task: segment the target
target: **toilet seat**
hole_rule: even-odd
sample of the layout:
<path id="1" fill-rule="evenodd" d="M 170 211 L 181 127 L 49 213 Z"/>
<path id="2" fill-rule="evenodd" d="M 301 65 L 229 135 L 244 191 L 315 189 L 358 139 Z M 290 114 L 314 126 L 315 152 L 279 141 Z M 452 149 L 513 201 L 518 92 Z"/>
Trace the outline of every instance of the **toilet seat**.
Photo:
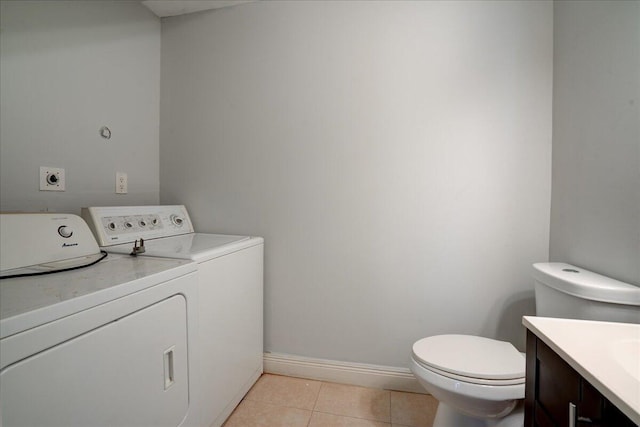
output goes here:
<path id="1" fill-rule="evenodd" d="M 412 372 L 425 389 L 438 399 L 446 402 L 447 400 L 438 390 L 444 391 L 446 394 L 458 396 L 464 399 L 468 398 L 479 399 L 490 401 L 503 401 L 517 399 L 523 399 L 525 392 L 525 383 L 506 385 L 502 385 L 480 384 L 468 381 L 468 377 L 463 381 L 452 378 L 450 374 L 443 375 L 427 367 L 415 360 L 415 356 L 410 358 L 410 367 Z"/>
<path id="2" fill-rule="evenodd" d="M 506 386 L 524 384 L 526 377 L 502 380 L 492 380 L 459 375 L 444 371 L 425 364 L 418 360 L 417 361 L 414 355 L 414 362 L 424 369 L 447 378 L 455 380 L 459 382 L 464 382 L 472 384 L 492 386 Z"/>
<path id="3" fill-rule="evenodd" d="M 439 335 L 421 339 L 413 344 L 413 358 L 416 363 L 437 374 L 456 380 L 476 384 L 496 386 L 504 386 L 521 384 L 525 383 L 525 357 L 510 343 L 477 336 L 465 335 Z"/>

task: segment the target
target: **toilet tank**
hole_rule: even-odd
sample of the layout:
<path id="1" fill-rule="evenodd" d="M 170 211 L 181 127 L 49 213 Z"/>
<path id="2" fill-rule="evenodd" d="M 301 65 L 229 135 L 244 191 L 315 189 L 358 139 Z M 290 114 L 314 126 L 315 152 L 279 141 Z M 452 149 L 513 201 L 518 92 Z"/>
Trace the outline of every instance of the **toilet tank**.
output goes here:
<path id="1" fill-rule="evenodd" d="M 633 323 L 640 323 L 640 287 L 591 272 L 582 268 L 563 263 L 537 263 L 532 266 L 535 288 L 536 312 L 537 316 Z"/>

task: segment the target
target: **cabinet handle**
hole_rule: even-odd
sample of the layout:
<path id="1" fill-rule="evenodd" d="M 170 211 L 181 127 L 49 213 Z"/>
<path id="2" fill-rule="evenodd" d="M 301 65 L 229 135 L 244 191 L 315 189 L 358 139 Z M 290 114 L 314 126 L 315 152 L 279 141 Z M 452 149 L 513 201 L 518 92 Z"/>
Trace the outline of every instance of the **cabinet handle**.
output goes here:
<path id="1" fill-rule="evenodd" d="M 173 385 L 175 381 L 174 376 L 174 352 L 175 346 L 173 346 L 168 349 L 164 351 L 163 357 L 164 361 L 164 389 L 166 390 Z"/>
<path id="2" fill-rule="evenodd" d="M 569 427 L 576 427 L 576 405 L 571 402 L 569 404 Z"/>

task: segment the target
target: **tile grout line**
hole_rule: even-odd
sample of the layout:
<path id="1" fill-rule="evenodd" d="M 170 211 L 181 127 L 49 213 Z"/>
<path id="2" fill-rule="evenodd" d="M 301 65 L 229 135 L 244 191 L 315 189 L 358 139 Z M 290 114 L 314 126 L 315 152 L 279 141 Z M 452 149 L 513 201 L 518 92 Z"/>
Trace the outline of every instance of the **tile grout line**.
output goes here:
<path id="1" fill-rule="evenodd" d="M 364 418 L 352 415 L 336 414 L 330 412 L 318 411 L 315 410 L 312 412 L 335 416 L 336 417 L 353 419 L 356 420 L 371 421 L 371 422 L 387 424 L 391 425 L 391 422 L 382 421 L 378 419 Z M 398 425 L 400 426 L 398 427 L 412 427 L 410 426 Z"/>
<path id="2" fill-rule="evenodd" d="M 290 409 L 294 409 L 298 410 L 303 411 L 313 412 L 313 410 L 302 408 L 298 406 L 293 406 L 285 404 L 282 404 L 270 402 L 254 399 L 242 399 L 241 403 L 246 400 L 249 401 L 265 405 Z M 239 406 L 240 404 L 236 405 Z"/>
<path id="3" fill-rule="evenodd" d="M 360 420 L 373 422 L 388 427 L 410 427 L 420 425 L 420 423 L 416 424 L 412 422 L 405 424 L 394 424 L 393 410 L 394 404 L 394 394 L 403 395 L 404 393 L 391 390 L 378 389 L 339 383 L 317 380 L 299 378 L 302 380 L 320 383 L 314 398 L 314 400 L 310 406 L 305 405 L 308 409 L 295 405 L 291 405 L 291 401 L 282 401 L 278 403 L 265 401 L 261 399 L 250 397 L 248 392 L 243 398 L 238 406 L 244 401 L 249 401 L 273 407 L 277 407 L 298 410 L 302 410 L 310 416 L 305 424 L 298 424 L 308 427 L 313 425 L 312 421 L 316 413 L 323 414 L 322 419 L 327 415 L 354 420 Z M 334 413 L 328 407 L 329 411 L 322 410 L 318 410 L 318 406 L 320 395 L 323 391 L 329 392 L 328 387 L 333 384 L 366 389 L 372 389 L 386 392 L 389 415 L 388 419 L 373 418 L 363 417 L 364 414 L 350 414 Z M 403 417 L 399 417 L 398 422 L 409 421 Z M 275 390 L 276 394 L 283 394 Z M 292 379 L 297 377 L 288 377 Z M 317 387 L 314 384 L 313 388 Z"/>
<path id="4" fill-rule="evenodd" d="M 392 426 L 393 426 L 393 409 L 391 405 L 391 393 L 393 393 L 390 389 L 389 392 L 389 425 Z"/>
<path id="5" fill-rule="evenodd" d="M 376 423 L 386 424 L 390 426 L 393 424 L 391 422 L 383 421 L 377 419 L 363 418 L 355 416 L 349 415 L 344 415 L 334 414 L 329 412 L 317 411 L 313 411 L 315 412 L 323 414 L 331 415 L 340 418 L 348 418 L 354 420 L 368 421 Z M 413 426 L 398 425 L 398 427 L 411 427 Z"/>
<path id="6" fill-rule="evenodd" d="M 316 409 L 320 394 L 324 385 L 329 384 L 336 384 L 366 389 L 374 389 L 374 388 L 347 384 L 330 382 L 324 381 L 320 381 L 321 385 L 316 398 L 312 412 L 312 418 L 314 413 L 320 413 L 339 417 L 343 417 L 353 419 L 370 421 L 378 423 L 388 424 L 390 427 L 394 424 L 392 423 L 391 406 L 391 396 L 392 390 L 380 389 L 376 389 L 386 392 L 388 396 L 388 400 L 389 416 L 388 420 L 383 420 L 371 418 L 367 418 L 353 415 L 338 414 L 330 412 L 321 411 Z M 402 427 L 412 427 L 410 426 L 399 426 Z"/>
<path id="7" fill-rule="evenodd" d="M 323 386 L 325 382 L 324 381 L 320 381 L 320 386 L 318 390 L 318 392 L 315 398 L 313 406 L 311 410 L 311 414 L 309 420 L 307 424 L 307 427 L 309 427 L 311 423 L 311 421 L 313 417 L 314 412 L 316 412 L 316 408 L 319 397 Z"/>

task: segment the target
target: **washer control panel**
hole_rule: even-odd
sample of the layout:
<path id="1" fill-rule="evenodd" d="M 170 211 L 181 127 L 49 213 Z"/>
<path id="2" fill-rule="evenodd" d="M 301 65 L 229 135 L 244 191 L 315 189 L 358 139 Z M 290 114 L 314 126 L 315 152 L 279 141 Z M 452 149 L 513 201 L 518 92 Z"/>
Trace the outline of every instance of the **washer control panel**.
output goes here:
<path id="1" fill-rule="evenodd" d="M 100 246 L 106 246 L 134 242 L 140 239 L 149 239 L 173 236 L 195 232 L 186 209 L 183 205 L 167 205 L 165 206 L 134 206 L 112 207 L 91 207 L 82 209 L 82 216 L 85 220 L 94 234 Z"/>

